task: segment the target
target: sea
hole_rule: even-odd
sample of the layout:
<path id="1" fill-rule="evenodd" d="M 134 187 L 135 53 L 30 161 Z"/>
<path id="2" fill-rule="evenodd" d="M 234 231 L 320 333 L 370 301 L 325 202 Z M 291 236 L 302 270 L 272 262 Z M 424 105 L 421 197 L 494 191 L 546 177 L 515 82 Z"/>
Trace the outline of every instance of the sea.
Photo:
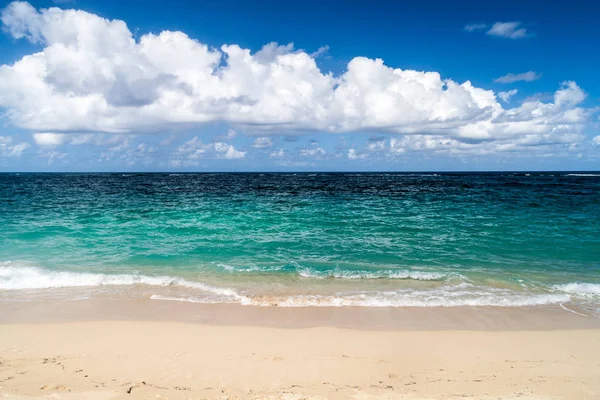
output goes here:
<path id="1" fill-rule="evenodd" d="M 127 298 L 198 303 L 234 303 L 246 306 L 311 307 L 530 307 L 551 305 L 593 318 L 600 318 L 600 172 L 512 172 L 508 173 L 59 173 L 0 173 L 0 302 L 51 300 L 83 301 L 96 298 Z"/>

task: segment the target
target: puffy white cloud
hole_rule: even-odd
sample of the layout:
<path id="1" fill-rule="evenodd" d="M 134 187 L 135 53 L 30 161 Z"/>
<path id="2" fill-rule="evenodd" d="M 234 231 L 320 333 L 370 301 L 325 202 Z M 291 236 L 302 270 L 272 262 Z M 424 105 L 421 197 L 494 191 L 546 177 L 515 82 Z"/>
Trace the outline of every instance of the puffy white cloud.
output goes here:
<path id="1" fill-rule="evenodd" d="M 217 153 L 217 157 L 230 160 L 235 159 L 240 159 L 245 157 L 246 153 L 245 151 L 240 151 L 235 149 L 233 145 L 228 144 L 221 142 L 217 142 L 213 144 L 215 152 Z"/>
<path id="2" fill-rule="evenodd" d="M 519 81 L 524 81 L 529 82 L 533 81 L 538 80 L 542 77 L 542 74 L 539 74 L 533 71 L 528 71 L 528 72 L 516 74 L 510 73 L 501 77 L 495 79 L 494 82 L 501 83 L 513 83 Z"/>
<path id="3" fill-rule="evenodd" d="M 270 137 L 258 137 L 260 138 L 256 138 L 252 146 L 252 147 L 261 149 L 265 148 L 269 148 L 273 146 L 273 139 Z"/>
<path id="4" fill-rule="evenodd" d="M 487 32 L 488 35 L 514 39 L 524 38 L 530 36 L 530 35 L 525 28 L 521 28 L 521 22 L 514 21 L 512 22 L 497 22 L 493 24 L 491 28 Z"/>
<path id="5" fill-rule="evenodd" d="M 498 95 L 498 96 L 502 101 L 506 103 L 509 102 L 511 97 L 515 95 L 518 91 L 517 89 L 513 89 L 513 90 L 499 92 Z"/>
<path id="6" fill-rule="evenodd" d="M 22 153 L 26 150 L 32 146 L 29 143 L 25 142 L 14 143 L 13 137 L 7 136 L 0 136 L 0 156 L 7 157 L 21 157 Z"/>
<path id="7" fill-rule="evenodd" d="M 38 146 L 58 146 L 64 143 L 66 138 L 65 134 L 53 133 L 34 133 L 33 138 L 35 142 Z"/>
<path id="8" fill-rule="evenodd" d="M 322 148 L 321 147 L 313 146 L 315 147 L 305 148 L 300 150 L 299 154 L 304 157 L 313 157 L 317 158 L 325 156 L 327 152 Z"/>
<path id="9" fill-rule="evenodd" d="M 496 140 L 479 142 L 462 142 L 455 139 L 437 135 L 414 135 L 391 138 L 389 142 L 389 154 L 399 154 L 409 152 L 424 152 L 454 155 L 484 155 L 500 153 L 544 153 L 560 151 L 567 152 L 575 150 L 579 144 L 585 141 L 585 135 L 566 132 L 562 133 L 538 134 L 522 135 L 518 139 L 506 140 L 500 139 Z"/>
<path id="10" fill-rule="evenodd" d="M 367 158 L 367 154 L 360 154 L 353 148 L 352 148 L 348 150 L 347 157 L 350 160 L 358 160 Z"/>
<path id="11" fill-rule="evenodd" d="M 196 136 L 178 147 L 174 153 L 170 163 L 173 166 L 182 166 L 197 165 L 200 159 L 211 157 L 221 159 L 231 160 L 244 158 L 247 152 L 237 150 L 233 145 L 222 142 L 218 142 L 205 144 Z"/>
<path id="12" fill-rule="evenodd" d="M 42 50 L 24 57 L 13 64 L 0 66 L 0 106 L 7 110 L 6 117 L 13 125 L 36 132 L 79 133 L 78 139 L 72 139 L 71 144 L 86 143 L 86 132 L 99 132 L 123 135 L 113 149 L 126 148 L 130 143 L 124 139 L 134 133 L 169 130 L 178 126 L 191 127 L 211 122 L 223 122 L 268 134 L 292 135 L 298 131 L 348 132 L 363 131 L 442 137 L 464 143 L 516 140 L 526 135 L 578 134 L 584 129 L 592 111 L 580 106 L 585 94 L 574 82 L 566 82 L 547 103 L 531 99 L 514 108 L 504 108 L 493 91 L 443 78 L 436 72 L 426 72 L 388 67 L 382 60 L 357 57 L 349 62 L 345 71 L 338 75 L 322 72 L 314 61 L 323 51 L 311 54 L 294 49 L 292 44 L 282 46 L 271 42 L 255 53 L 234 44 L 215 49 L 193 39 L 182 32 L 164 31 L 157 34 L 148 33 L 135 40 L 124 21 L 106 19 L 83 11 L 54 8 L 37 10 L 27 3 L 15 2 L 8 5 L 1 13 L 3 28 L 16 39 L 23 38 L 41 44 Z M 189 152 L 178 153 L 177 157 L 188 161 L 208 152 L 220 158 L 243 158 L 247 154 L 226 143 L 228 136 L 215 138 L 215 143 L 208 145 L 196 143 Z M 515 37 L 526 34 L 518 23 L 496 23 L 489 31 Z M 323 156 L 326 150 L 316 147 L 299 150 L 301 156 Z"/>
<path id="13" fill-rule="evenodd" d="M 600 135 L 598 136 L 597 136 L 592 139 L 592 143 L 597 146 L 600 146 Z"/>

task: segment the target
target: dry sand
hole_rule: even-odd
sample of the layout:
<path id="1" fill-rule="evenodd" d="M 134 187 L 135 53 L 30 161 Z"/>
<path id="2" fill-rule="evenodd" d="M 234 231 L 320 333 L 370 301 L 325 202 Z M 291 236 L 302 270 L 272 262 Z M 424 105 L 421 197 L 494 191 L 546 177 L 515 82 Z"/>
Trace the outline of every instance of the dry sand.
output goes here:
<path id="1" fill-rule="evenodd" d="M 600 399 L 600 329 L 589 322 L 571 329 L 558 325 L 559 330 L 479 329 L 435 328 L 435 320 L 429 322 L 433 329 L 402 329 L 389 326 L 384 329 L 349 329 L 326 323 L 313 327 L 278 327 L 271 323 L 254 326 L 245 321 L 245 325 L 180 322 L 162 318 L 153 321 L 127 320 L 84 321 L 33 323 L 22 315 L 36 314 L 25 307 L 18 322 L 12 305 L 0 320 L 0 399 L 48 398 L 53 399 L 372 399 L 442 399 L 467 398 L 492 399 Z M 262 313 L 289 319 L 306 311 L 287 309 L 284 314 L 272 314 L 273 310 L 241 307 L 235 311 L 243 315 L 244 309 L 255 318 Z M 357 315 L 362 325 L 369 325 L 364 311 L 348 310 L 345 319 Z M 414 312 L 404 315 L 417 321 L 431 314 Z M 203 313 L 215 312 L 220 308 L 203 307 Z M 490 311 L 480 310 L 471 312 L 484 315 Z M 183 305 L 171 304 L 174 311 Z"/>

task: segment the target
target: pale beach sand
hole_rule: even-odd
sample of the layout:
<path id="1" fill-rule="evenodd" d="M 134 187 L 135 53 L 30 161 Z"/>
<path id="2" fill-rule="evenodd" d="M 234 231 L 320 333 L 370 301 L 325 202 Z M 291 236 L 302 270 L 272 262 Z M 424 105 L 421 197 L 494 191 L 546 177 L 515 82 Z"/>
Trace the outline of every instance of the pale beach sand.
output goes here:
<path id="1" fill-rule="evenodd" d="M 47 398 L 52 399 L 447 399 L 600 399 L 600 328 L 597 321 L 553 308 L 512 311 L 508 309 L 320 309 L 289 309 L 190 305 L 177 302 L 101 303 L 81 301 L 7 304 L 0 305 L 0 398 L 11 399 Z M 132 318 L 135 309 L 139 318 Z"/>

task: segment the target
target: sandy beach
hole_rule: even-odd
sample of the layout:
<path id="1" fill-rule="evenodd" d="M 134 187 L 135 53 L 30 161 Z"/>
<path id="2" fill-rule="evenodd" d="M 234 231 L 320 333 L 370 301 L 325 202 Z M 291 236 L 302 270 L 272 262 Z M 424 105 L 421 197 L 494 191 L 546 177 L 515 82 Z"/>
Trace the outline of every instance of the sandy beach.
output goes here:
<path id="1" fill-rule="evenodd" d="M 441 399 L 464 398 L 487 399 L 596 399 L 600 394 L 600 331 L 598 321 L 556 309 L 509 310 L 501 309 L 358 310 L 354 309 L 287 309 L 248 307 L 203 306 L 169 302 L 147 301 L 143 303 L 122 303 L 53 302 L 3 305 L 0 321 L 0 392 L 3 399 L 52 398 L 61 399 L 249 399 Z M 140 318 L 130 318 L 135 308 Z M 156 318 L 147 318 L 153 308 Z"/>

